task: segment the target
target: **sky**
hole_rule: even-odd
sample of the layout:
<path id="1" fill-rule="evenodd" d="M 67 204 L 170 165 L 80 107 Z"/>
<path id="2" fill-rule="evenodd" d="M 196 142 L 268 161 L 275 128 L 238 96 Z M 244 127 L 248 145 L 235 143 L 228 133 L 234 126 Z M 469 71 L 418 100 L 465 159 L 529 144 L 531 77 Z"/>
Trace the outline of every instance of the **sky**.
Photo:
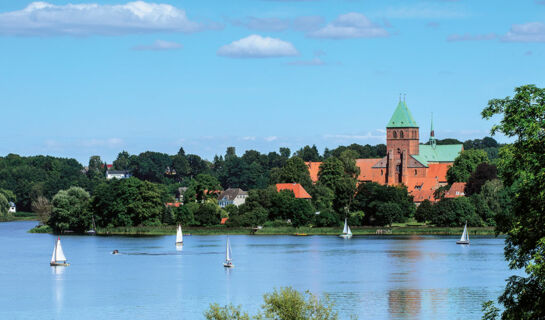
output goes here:
<path id="1" fill-rule="evenodd" d="M 0 157 L 8 154 L 33 155 L 40 154 L 74 158 L 86 165 L 91 155 L 99 155 L 110 164 L 123 149 L 134 155 L 148 150 L 175 154 L 182 145 L 185 151 L 210 159 L 234 145 L 239 155 L 250 148 L 267 153 L 285 146 L 294 151 L 305 145 L 316 145 L 320 150 L 353 143 L 372 145 L 385 142 L 385 127 L 402 94 L 420 128 L 423 141 L 428 136 L 432 112 L 436 138 L 474 139 L 487 136 L 494 121 L 482 120 L 480 113 L 490 99 L 511 96 L 515 87 L 526 84 L 545 87 L 545 0 L 516 1 L 424 0 L 420 1 L 322 0 L 267 0 L 207 1 L 158 0 L 154 1 L 52 0 L 41 2 L 13 0 L 0 2 L 0 105 L 2 125 L 0 132 Z M 504 137 L 496 137 L 501 142 L 509 141 Z"/>

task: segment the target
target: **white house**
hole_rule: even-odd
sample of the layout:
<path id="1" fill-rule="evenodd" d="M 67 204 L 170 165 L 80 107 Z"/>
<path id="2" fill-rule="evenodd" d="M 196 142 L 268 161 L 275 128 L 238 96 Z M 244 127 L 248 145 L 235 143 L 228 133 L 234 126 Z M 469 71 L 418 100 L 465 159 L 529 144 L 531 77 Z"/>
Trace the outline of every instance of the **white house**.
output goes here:
<path id="1" fill-rule="evenodd" d="M 8 213 L 16 213 L 16 206 L 14 202 L 9 202 L 9 208 Z"/>
<path id="2" fill-rule="evenodd" d="M 221 192 L 218 198 L 218 205 L 223 208 L 228 205 L 231 204 L 236 205 L 234 206 L 239 206 L 245 203 L 246 199 L 248 196 L 248 192 L 241 190 L 243 189 L 237 188 L 229 188 L 224 191 Z"/>
<path id="3" fill-rule="evenodd" d="M 123 170 L 108 170 L 106 173 L 106 178 L 107 180 L 114 179 L 125 179 L 131 177 L 131 175 L 129 171 Z"/>

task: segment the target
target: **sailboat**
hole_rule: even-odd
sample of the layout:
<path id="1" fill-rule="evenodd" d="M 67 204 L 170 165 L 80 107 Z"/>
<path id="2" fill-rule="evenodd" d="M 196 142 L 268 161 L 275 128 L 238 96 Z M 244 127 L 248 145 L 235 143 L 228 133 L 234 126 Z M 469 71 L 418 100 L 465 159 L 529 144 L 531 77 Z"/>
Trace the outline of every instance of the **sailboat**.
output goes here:
<path id="1" fill-rule="evenodd" d="M 67 260 L 63 252 L 62 246 L 61 245 L 60 238 L 59 236 L 57 240 L 56 240 L 50 264 L 52 266 L 69 266 L 69 263 L 67 263 Z"/>
<path id="2" fill-rule="evenodd" d="M 469 237 L 467 230 L 467 223 L 466 221 L 462 235 L 459 241 L 456 242 L 456 244 L 465 244 L 469 245 L 470 244 Z"/>
<path id="3" fill-rule="evenodd" d="M 226 256 L 225 261 L 223 265 L 227 268 L 233 268 L 234 266 L 234 264 L 232 262 L 232 253 L 230 244 L 229 237 L 227 237 L 226 248 Z"/>
<path id="4" fill-rule="evenodd" d="M 183 235 L 181 225 L 178 225 L 178 227 L 176 237 L 176 246 L 183 245 Z"/>
<path id="5" fill-rule="evenodd" d="M 90 231 L 89 229 L 86 233 L 90 235 L 96 235 L 96 227 L 95 223 L 94 216 L 92 216 L 92 227 Z"/>
<path id="6" fill-rule="evenodd" d="M 350 239 L 352 237 L 352 233 L 349 226 L 348 227 L 347 218 L 345 218 L 345 221 L 343 231 L 341 235 L 338 236 L 345 239 Z"/>

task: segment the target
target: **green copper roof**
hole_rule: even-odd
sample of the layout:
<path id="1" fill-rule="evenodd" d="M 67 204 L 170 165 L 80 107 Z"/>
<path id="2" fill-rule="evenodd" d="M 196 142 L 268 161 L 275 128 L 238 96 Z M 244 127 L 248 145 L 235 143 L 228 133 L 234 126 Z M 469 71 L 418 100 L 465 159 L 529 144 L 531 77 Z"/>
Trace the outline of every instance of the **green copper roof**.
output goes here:
<path id="1" fill-rule="evenodd" d="M 387 128 L 418 127 L 417 123 L 412 116 L 405 102 L 404 101 L 400 101 L 389 122 L 387 125 Z"/>
<path id="2" fill-rule="evenodd" d="M 419 145 L 419 155 L 412 155 L 412 157 L 424 165 L 428 167 L 428 162 L 453 162 L 462 150 L 463 146 L 462 144 L 455 144 L 451 145 L 436 145 L 434 148 L 430 145 Z"/>

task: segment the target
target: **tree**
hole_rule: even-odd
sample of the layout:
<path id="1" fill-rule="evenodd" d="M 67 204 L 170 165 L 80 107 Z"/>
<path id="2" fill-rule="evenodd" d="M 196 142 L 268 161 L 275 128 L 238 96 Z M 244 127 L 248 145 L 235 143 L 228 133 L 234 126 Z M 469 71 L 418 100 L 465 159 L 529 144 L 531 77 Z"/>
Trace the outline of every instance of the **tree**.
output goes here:
<path id="1" fill-rule="evenodd" d="M 221 218 L 220 210 L 216 203 L 212 202 L 206 202 L 201 204 L 199 208 L 195 214 L 195 220 L 199 225 L 204 226 L 219 225 Z"/>
<path id="2" fill-rule="evenodd" d="M 386 225 L 391 227 L 394 221 L 400 221 L 404 220 L 403 213 L 401 207 L 397 203 L 391 202 L 381 202 L 376 205 L 377 206 L 376 215 L 377 221 L 379 221 L 379 224 Z"/>
<path id="3" fill-rule="evenodd" d="M 457 198 L 449 198 L 443 199 L 433 205 L 430 222 L 436 226 L 447 227 L 458 227 L 462 225 L 466 222 L 470 226 L 482 226 L 482 221 L 475 211 L 475 208 L 469 198 L 463 197 Z"/>
<path id="4" fill-rule="evenodd" d="M 48 199 L 46 197 L 42 196 L 38 196 L 35 200 L 32 201 L 32 211 L 35 212 L 38 217 L 39 220 L 42 225 L 46 225 L 51 215 L 52 209 L 52 205 Z"/>
<path id="5" fill-rule="evenodd" d="M 486 163 L 480 163 L 476 168 L 469 178 L 465 187 L 465 195 L 470 196 L 473 194 L 480 193 L 482 187 L 486 182 L 497 178 L 497 168 L 495 165 Z"/>
<path id="6" fill-rule="evenodd" d="M 113 163 L 113 168 L 116 170 L 128 170 L 130 165 L 130 156 L 128 152 L 127 151 L 123 151 L 118 154 L 118 155 L 116 159 Z"/>
<path id="7" fill-rule="evenodd" d="M 90 196 L 88 192 L 79 187 L 72 187 L 67 190 L 60 190 L 53 198 L 51 215 L 48 221 L 49 226 L 58 233 L 62 233 L 67 230 L 82 233 L 90 227 L 91 223 L 91 213 L 89 209 Z"/>
<path id="8" fill-rule="evenodd" d="M 453 166 L 448 169 L 447 174 L 447 179 L 449 184 L 453 184 L 455 182 L 467 182 L 470 176 L 475 170 L 477 166 L 481 163 L 488 162 L 488 158 L 486 152 L 482 150 L 464 150 L 458 155 L 454 161 Z"/>
<path id="9" fill-rule="evenodd" d="M 264 302 L 259 313 L 252 319 L 299 320 L 334 320 L 338 319 L 338 314 L 333 309 L 334 305 L 327 296 L 320 299 L 308 291 L 302 293 L 297 291 L 290 287 L 285 287 L 275 290 L 271 293 L 264 294 Z M 240 306 L 229 305 L 222 307 L 216 304 L 211 304 L 209 308 L 204 314 L 207 320 L 249 320 L 250 318 L 248 314 L 242 311 Z"/>
<path id="10" fill-rule="evenodd" d="M 98 186 L 95 190 L 91 203 L 91 207 L 95 217 L 96 226 L 103 227 L 134 226 L 145 225 L 160 225 L 165 207 L 164 203 L 169 200 L 164 186 L 141 180 L 131 176 L 131 178 L 118 180 L 113 179 Z"/>
<path id="11" fill-rule="evenodd" d="M 282 168 L 271 173 L 271 179 L 276 183 L 300 183 L 305 189 L 310 187 L 312 184 L 310 177 L 309 171 L 307 166 L 301 158 L 296 156 L 294 156 L 287 160 L 285 165 Z"/>
<path id="12" fill-rule="evenodd" d="M 173 209 L 174 213 L 174 220 L 176 224 L 189 225 L 193 225 L 195 224 L 194 213 L 190 208 L 191 208 L 191 204 L 187 204 L 179 207 L 176 207 Z"/>
<path id="13" fill-rule="evenodd" d="M 314 145 L 311 147 L 307 145 L 306 145 L 295 153 L 295 156 L 297 156 L 301 158 L 305 161 L 317 162 L 322 160 L 322 159 L 316 146 Z"/>
<path id="14" fill-rule="evenodd" d="M 294 199 L 290 205 L 290 209 L 292 224 L 294 227 L 298 227 L 308 225 L 312 221 L 315 211 L 311 204 L 309 200 L 303 199 Z"/>
<path id="15" fill-rule="evenodd" d="M 147 151 L 147 152 L 142 153 L 135 157 L 131 157 L 131 163 L 130 165 L 134 176 L 141 180 L 144 180 L 152 182 L 163 182 L 165 179 L 165 174 L 168 167 L 169 170 L 172 166 L 172 161 L 169 155 L 163 153 Z"/>
<path id="16" fill-rule="evenodd" d="M 505 255 L 511 269 L 524 269 L 524 276 L 511 276 L 503 293 L 498 300 L 503 306 L 502 319 L 540 319 L 545 318 L 545 156 L 545 89 L 530 85 L 515 88 L 515 96 L 502 99 L 491 99 L 482 113 L 483 118 L 488 119 L 498 115 L 502 117 L 499 124 L 492 126 L 492 135 L 499 132 L 516 140 L 513 144 L 503 147 L 500 151 L 499 170 L 506 186 L 516 188 L 512 201 L 512 214 L 497 222 L 496 231 L 507 233 Z"/>
<path id="17" fill-rule="evenodd" d="M 101 173 L 103 172 L 104 164 L 101 160 L 100 156 L 96 155 L 90 157 L 88 165 L 88 173 L 92 174 L 97 173 Z"/>
<path id="18" fill-rule="evenodd" d="M 415 212 L 415 219 L 419 222 L 425 222 L 431 220 L 433 210 L 432 207 L 432 203 L 427 199 L 425 199 L 417 208 Z"/>
<path id="19" fill-rule="evenodd" d="M 0 217 L 2 217 L 7 216 L 9 208 L 9 203 L 5 196 L 4 195 L 0 193 Z"/>
<path id="20" fill-rule="evenodd" d="M 315 225 L 318 227 L 329 227 L 338 226 L 340 225 L 340 221 L 339 216 L 333 209 L 328 208 L 328 209 L 321 210 L 319 214 L 315 215 Z"/>

